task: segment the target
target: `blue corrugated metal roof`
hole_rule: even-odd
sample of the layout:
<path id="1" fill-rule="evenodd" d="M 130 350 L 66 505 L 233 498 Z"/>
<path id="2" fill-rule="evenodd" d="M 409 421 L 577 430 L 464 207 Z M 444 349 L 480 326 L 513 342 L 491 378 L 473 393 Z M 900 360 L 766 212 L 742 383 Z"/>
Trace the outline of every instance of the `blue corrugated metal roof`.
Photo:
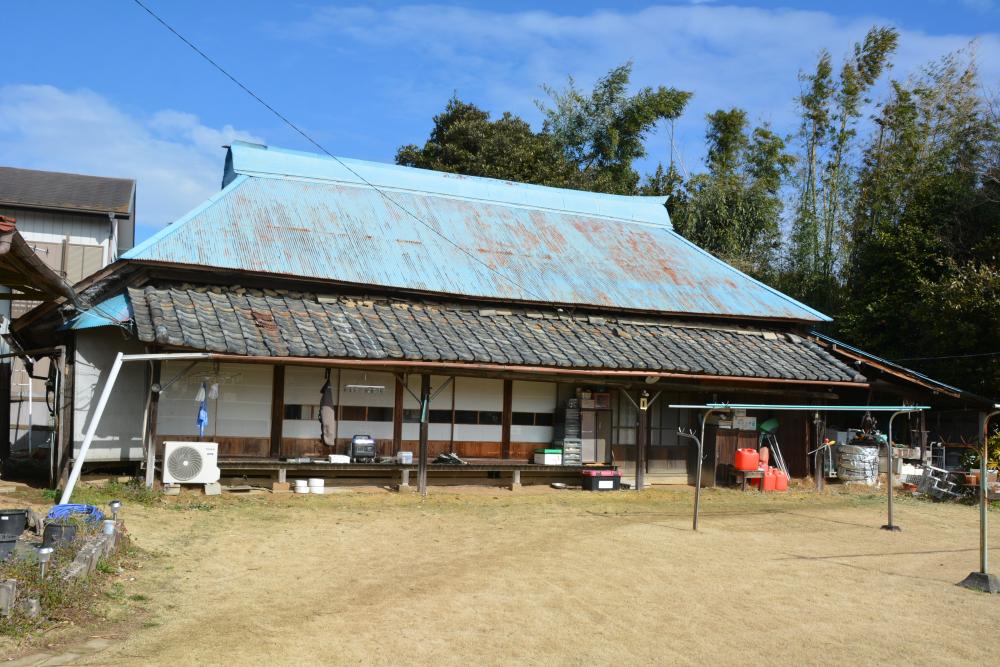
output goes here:
<path id="1" fill-rule="evenodd" d="M 228 154 L 223 190 L 185 217 L 125 254 L 123 258 L 232 269 L 481 298 L 581 305 L 659 312 L 823 321 L 828 317 L 753 279 L 690 243 L 671 229 L 663 198 L 627 197 L 511 183 L 351 160 L 349 166 L 380 189 L 391 191 L 392 202 L 334 160 L 323 156 L 239 143 Z M 400 204 L 435 231 L 408 216 Z"/>
<path id="2" fill-rule="evenodd" d="M 61 329 L 79 330 L 110 326 L 118 326 L 130 320 L 132 316 L 131 308 L 124 294 L 120 294 L 107 299 L 77 315 L 63 325 Z"/>

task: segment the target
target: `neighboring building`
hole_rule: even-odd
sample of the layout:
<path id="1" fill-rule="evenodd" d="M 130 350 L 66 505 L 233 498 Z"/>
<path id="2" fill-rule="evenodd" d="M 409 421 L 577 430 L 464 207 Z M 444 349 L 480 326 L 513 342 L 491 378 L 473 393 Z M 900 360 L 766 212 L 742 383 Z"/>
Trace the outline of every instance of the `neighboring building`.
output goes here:
<path id="1" fill-rule="evenodd" d="M 204 438 L 220 443 L 223 468 L 342 451 L 353 434 L 372 434 L 382 455 L 417 449 L 420 385 L 430 384 L 429 451 L 476 459 L 527 462 L 535 448 L 576 436 L 582 440 L 582 461 L 612 462 L 631 475 L 642 444 L 648 480 L 669 483 L 689 483 L 698 463 L 679 431 L 699 423 L 694 412 L 666 405 L 712 401 L 863 405 L 908 400 L 957 407 L 981 407 L 980 399 L 811 333 L 829 318 L 727 265 L 673 232 L 663 198 L 604 195 L 327 157 L 237 142 L 227 155 L 221 192 L 77 287 L 88 308 L 69 320 L 55 303 L 36 309 L 14 327 L 23 346 L 66 344 L 76 349 L 73 442 L 80 444 L 95 397 L 117 352 L 200 352 L 201 361 L 175 360 L 125 365 L 87 460 L 139 462 L 146 448 L 171 440 L 197 440 L 198 389 L 205 385 L 210 417 Z M 809 475 L 812 415 L 784 413 L 779 437 L 793 475 Z M 744 435 L 712 430 L 708 465 L 723 464 Z M 332 388 L 327 412 L 336 418 L 320 427 L 321 389 L 328 380 Z"/>
<path id="2" fill-rule="evenodd" d="M 111 263 L 134 244 L 135 224 L 134 214 L 136 185 L 134 180 L 91 176 L 5 167 L 0 167 L 0 215 L 15 221 L 19 235 L 40 260 L 68 285 L 72 285 Z M 11 366 L 10 429 L 2 448 L 45 458 L 55 427 L 50 395 L 53 384 L 48 359 L 42 356 L 33 369 L 34 380 L 30 377 L 24 364 L 18 361 Z M 38 300 L 20 298 L 10 302 L 11 308 L 3 314 L 14 320 L 38 304 Z"/>

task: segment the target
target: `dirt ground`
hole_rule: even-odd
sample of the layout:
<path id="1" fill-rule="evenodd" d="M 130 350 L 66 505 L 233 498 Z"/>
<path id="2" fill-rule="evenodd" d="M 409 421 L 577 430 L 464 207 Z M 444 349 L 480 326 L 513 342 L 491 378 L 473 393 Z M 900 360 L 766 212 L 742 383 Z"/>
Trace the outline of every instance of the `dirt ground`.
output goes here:
<path id="1" fill-rule="evenodd" d="M 895 507 L 903 533 L 883 532 L 885 498 L 860 494 L 744 495 L 734 491 L 706 491 L 700 533 L 690 531 L 691 490 L 651 490 L 643 494 L 449 489 L 437 491 L 428 499 L 377 491 L 307 496 L 184 496 L 149 507 L 127 507 L 124 515 L 135 543 L 154 555 L 127 585 L 128 598 L 145 607 L 102 636 L 115 635 L 115 646 L 91 658 L 91 664 L 117 665 L 434 664 L 669 664 L 752 663 L 809 664 L 999 664 L 1000 597 L 971 592 L 954 585 L 977 566 L 977 508 L 901 498 Z M 1000 545 L 1000 512 L 992 511 L 991 526 Z"/>

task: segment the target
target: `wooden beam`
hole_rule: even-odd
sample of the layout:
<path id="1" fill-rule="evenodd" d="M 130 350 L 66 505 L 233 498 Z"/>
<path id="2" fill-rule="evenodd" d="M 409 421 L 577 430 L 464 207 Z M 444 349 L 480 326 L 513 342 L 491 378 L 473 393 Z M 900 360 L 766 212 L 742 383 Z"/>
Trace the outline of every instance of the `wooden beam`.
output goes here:
<path id="1" fill-rule="evenodd" d="M 271 410 L 270 456 L 275 459 L 280 457 L 283 431 L 284 399 L 285 365 L 274 365 L 273 372 Z"/>
<path id="2" fill-rule="evenodd" d="M 397 454 L 401 450 L 403 421 L 404 401 L 404 385 L 400 376 L 395 376 L 395 389 L 393 419 L 393 454 Z"/>
<path id="3" fill-rule="evenodd" d="M 503 382 L 502 426 L 501 437 L 501 459 L 510 459 L 511 428 L 512 416 L 512 381 L 506 378 Z"/>

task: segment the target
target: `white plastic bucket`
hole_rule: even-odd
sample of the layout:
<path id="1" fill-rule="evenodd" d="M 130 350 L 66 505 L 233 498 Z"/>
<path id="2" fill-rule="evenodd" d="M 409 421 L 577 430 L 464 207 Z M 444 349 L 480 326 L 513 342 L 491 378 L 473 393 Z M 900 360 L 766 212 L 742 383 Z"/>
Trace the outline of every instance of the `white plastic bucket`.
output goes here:
<path id="1" fill-rule="evenodd" d="M 326 484 L 324 478 L 308 478 L 308 487 L 322 487 Z"/>
<path id="2" fill-rule="evenodd" d="M 407 465 L 413 463 L 413 452 L 409 451 L 399 451 L 397 457 L 398 463 Z"/>
<path id="3" fill-rule="evenodd" d="M 114 535 L 116 531 L 116 521 L 108 519 L 103 521 L 102 530 L 103 534 L 108 535 Z"/>

